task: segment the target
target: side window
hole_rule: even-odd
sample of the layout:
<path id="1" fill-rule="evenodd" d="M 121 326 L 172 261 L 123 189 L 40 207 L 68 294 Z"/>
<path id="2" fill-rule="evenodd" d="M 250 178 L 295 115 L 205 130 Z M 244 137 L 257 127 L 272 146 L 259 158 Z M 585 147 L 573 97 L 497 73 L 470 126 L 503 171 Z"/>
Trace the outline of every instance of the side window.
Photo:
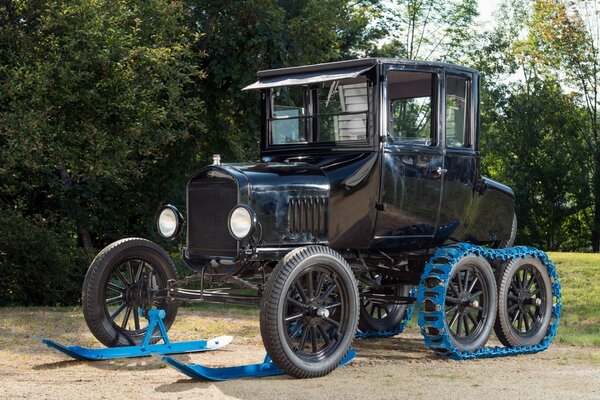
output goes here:
<path id="1" fill-rule="evenodd" d="M 464 77 L 454 76 L 448 75 L 446 81 L 446 143 L 448 147 L 468 147 L 472 144 L 470 142 L 469 117 L 469 106 L 470 98 L 469 94 L 470 86 L 470 80 Z"/>
<path id="2" fill-rule="evenodd" d="M 435 144 L 435 132 L 433 128 L 434 104 L 434 75 L 427 73 L 396 71 L 389 71 L 387 90 L 389 102 L 389 112 L 388 143 L 403 143 L 425 145 Z"/>

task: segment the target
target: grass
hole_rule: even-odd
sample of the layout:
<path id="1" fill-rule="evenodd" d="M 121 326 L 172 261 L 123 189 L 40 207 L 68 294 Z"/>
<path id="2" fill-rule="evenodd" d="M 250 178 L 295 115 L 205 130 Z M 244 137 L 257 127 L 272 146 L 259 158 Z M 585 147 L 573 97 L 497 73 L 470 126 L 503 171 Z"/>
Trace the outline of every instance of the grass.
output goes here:
<path id="1" fill-rule="evenodd" d="M 549 253 L 550 257 L 556 266 L 560 277 L 563 299 L 563 308 L 561 321 L 556 340 L 560 342 L 575 345 L 589 345 L 600 346 L 600 254 L 574 253 Z"/>

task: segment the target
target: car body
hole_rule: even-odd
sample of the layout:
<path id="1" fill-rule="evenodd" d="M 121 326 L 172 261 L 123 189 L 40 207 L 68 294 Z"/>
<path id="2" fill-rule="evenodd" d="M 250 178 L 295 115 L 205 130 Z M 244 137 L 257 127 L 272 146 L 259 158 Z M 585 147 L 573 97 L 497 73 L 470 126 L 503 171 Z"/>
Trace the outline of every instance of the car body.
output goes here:
<path id="1" fill-rule="evenodd" d="M 411 254 L 427 254 L 437 247 L 457 242 L 467 242 L 495 246 L 511 238 L 515 203 L 511 188 L 481 176 L 479 145 L 479 74 L 472 69 L 444 63 L 371 58 L 263 71 L 258 73 L 258 81 L 246 88 L 259 91 L 261 108 L 261 163 L 210 165 L 197 172 L 188 182 L 186 240 L 183 252 L 185 262 L 197 271 L 210 264 L 215 272 L 234 271 L 249 263 L 278 260 L 293 248 L 313 244 L 322 244 L 343 253 L 349 258 L 381 257 L 381 252 L 394 259 Z M 392 132 L 395 102 L 406 108 L 414 98 L 429 100 L 429 134 L 416 137 L 401 137 Z M 253 215 L 252 233 L 239 241 L 228 232 L 228 220 L 231 210 L 238 205 L 246 205 Z M 337 135 L 342 135 L 344 121 L 360 135 L 321 140 L 323 120 L 337 118 Z M 277 105 L 277 93 L 303 87 L 303 103 L 297 107 Z M 318 113 L 326 91 L 331 106 L 336 95 L 343 110 L 334 115 Z M 457 118 L 463 126 L 462 144 L 448 139 L 446 129 L 452 123 L 456 132 Z M 282 131 L 292 137 L 302 130 L 303 137 L 290 143 L 279 143 L 274 136 Z M 350 110 L 353 104 L 361 108 L 358 112 Z"/>

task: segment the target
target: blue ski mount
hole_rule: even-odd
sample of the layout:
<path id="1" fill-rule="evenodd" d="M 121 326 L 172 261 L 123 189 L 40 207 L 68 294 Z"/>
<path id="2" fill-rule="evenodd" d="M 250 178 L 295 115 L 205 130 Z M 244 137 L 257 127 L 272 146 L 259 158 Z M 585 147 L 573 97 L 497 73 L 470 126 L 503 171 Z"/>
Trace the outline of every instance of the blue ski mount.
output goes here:
<path id="1" fill-rule="evenodd" d="M 168 356 L 164 356 L 160 357 L 165 363 L 186 375 L 194 379 L 201 381 L 221 381 L 245 378 L 254 378 L 281 375 L 286 374 L 275 365 L 267 354 L 263 363 L 238 366 L 213 368 L 197 364 L 186 364 L 178 360 Z M 340 363 L 340 367 L 352 361 L 356 355 L 356 351 L 351 348 Z"/>
<path id="2" fill-rule="evenodd" d="M 232 340 L 232 336 L 224 336 L 208 340 L 204 340 L 181 342 L 174 343 L 169 340 L 167 332 L 162 320 L 166 315 L 164 310 L 154 309 L 148 311 L 148 316 L 149 324 L 141 345 L 137 346 L 132 346 L 94 349 L 77 346 L 65 346 L 48 339 L 43 339 L 42 343 L 67 355 L 78 360 L 102 360 L 126 358 L 150 356 L 152 354 L 172 354 L 187 353 L 216 350 L 228 345 Z M 150 344 L 151 340 L 157 338 L 153 333 L 157 325 L 160 333 L 159 339 L 162 339 L 163 344 Z"/>

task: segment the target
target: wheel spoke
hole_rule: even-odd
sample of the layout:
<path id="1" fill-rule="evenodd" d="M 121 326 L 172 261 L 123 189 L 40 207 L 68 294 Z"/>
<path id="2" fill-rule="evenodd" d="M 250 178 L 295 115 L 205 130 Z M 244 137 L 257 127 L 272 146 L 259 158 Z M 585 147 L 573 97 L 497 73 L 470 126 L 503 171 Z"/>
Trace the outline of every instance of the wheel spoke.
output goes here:
<path id="1" fill-rule="evenodd" d="M 119 302 L 124 300 L 124 298 L 121 294 L 121 296 L 114 297 L 106 300 L 106 305 L 111 305 Z"/>
<path id="2" fill-rule="evenodd" d="M 462 292 L 464 289 L 462 285 L 462 281 L 460 277 L 460 271 L 456 276 L 456 280 L 458 284 L 458 288 L 459 292 Z"/>
<path id="3" fill-rule="evenodd" d="M 125 288 L 124 288 L 112 283 L 108 283 L 106 287 L 115 291 L 123 293 L 125 292 Z"/>
<path id="4" fill-rule="evenodd" d="M 464 289 L 468 289 L 469 285 L 469 281 L 470 269 L 467 269 L 465 272 L 465 277 L 463 287 Z"/>
<path id="5" fill-rule="evenodd" d="M 458 309 L 458 305 L 454 305 L 456 306 L 453 306 L 445 311 L 445 314 L 449 314 L 449 313 L 454 311 Z"/>
<path id="6" fill-rule="evenodd" d="M 452 282 L 450 282 L 449 287 L 452 291 L 454 295 L 454 296 L 458 297 L 460 295 L 458 290 Z"/>
<path id="7" fill-rule="evenodd" d="M 310 329 L 311 337 L 312 349 L 313 353 L 316 353 L 318 351 L 317 334 L 316 329 L 313 325 Z"/>
<path id="8" fill-rule="evenodd" d="M 457 331 L 457 335 L 460 336 L 460 333 L 462 329 L 463 320 L 462 316 L 459 316 L 458 320 Z"/>
<path id="9" fill-rule="evenodd" d="M 286 322 L 292 322 L 297 320 L 303 317 L 304 314 L 302 313 L 298 313 L 287 317 L 283 320 Z"/>
<path id="10" fill-rule="evenodd" d="M 325 275 L 323 272 L 320 272 L 318 276 L 317 281 L 316 292 L 315 297 L 318 298 L 320 297 L 324 281 Z"/>
<path id="11" fill-rule="evenodd" d="M 304 301 L 306 304 L 309 300 L 309 299 L 306 293 L 300 284 L 296 280 L 295 285 L 295 287 L 299 294 L 303 302 Z"/>
<path id="12" fill-rule="evenodd" d="M 333 303 L 323 307 L 324 308 L 329 310 L 341 306 L 341 302 L 335 302 L 337 303 Z"/>
<path id="13" fill-rule="evenodd" d="M 527 313 L 523 313 L 523 319 L 526 331 L 529 331 L 530 327 L 529 320 L 528 322 L 528 317 Z"/>
<path id="14" fill-rule="evenodd" d="M 331 342 L 331 340 L 323 327 L 319 324 L 318 326 L 317 324 L 317 328 L 322 337 L 325 342 L 325 345 L 329 345 Z"/>
<path id="15" fill-rule="evenodd" d="M 139 330 L 140 328 L 140 321 L 138 312 L 134 311 L 133 314 L 134 318 L 134 322 L 135 330 Z"/>
<path id="16" fill-rule="evenodd" d="M 511 324 L 511 325 L 515 326 L 514 325 L 517 321 L 517 320 L 519 317 L 520 313 L 520 309 L 518 309 L 513 317 Z"/>
<path id="17" fill-rule="evenodd" d="M 460 300 L 457 298 L 450 296 L 446 296 L 445 300 L 449 303 L 456 304 L 460 303 Z"/>
<path id="18" fill-rule="evenodd" d="M 303 325 L 304 325 L 302 321 L 300 321 L 296 323 L 289 335 L 290 338 L 293 338 L 298 332 Z"/>
<path id="19" fill-rule="evenodd" d="M 325 323 L 326 322 L 336 328 L 340 328 L 338 327 L 340 326 L 338 322 L 332 319 L 327 317 L 323 317 L 322 319 Z"/>
<path id="20" fill-rule="evenodd" d="M 307 339 L 308 335 L 309 329 L 304 329 L 302 335 L 300 342 L 299 349 L 299 351 L 303 351 L 306 344 Z"/>
<path id="21" fill-rule="evenodd" d="M 307 274 L 307 278 L 308 294 L 309 299 L 314 299 L 315 295 L 314 285 L 313 278 L 313 271 L 309 271 Z"/>
<path id="22" fill-rule="evenodd" d="M 333 282 L 331 284 L 326 290 L 320 298 L 322 300 L 330 296 L 333 291 L 337 286 L 337 284 Z"/>
<path id="23" fill-rule="evenodd" d="M 382 319 L 382 309 L 379 305 L 377 308 L 378 319 Z"/>
<path id="24" fill-rule="evenodd" d="M 464 325 L 465 330 L 465 334 L 468 336 L 470 334 L 469 323 L 468 325 L 469 320 L 467 316 L 468 315 L 463 315 Z"/>
<path id="25" fill-rule="evenodd" d="M 135 275 L 133 267 L 130 260 L 127 263 L 128 271 L 130 279 L 130 283 L 135 283 Z"/>
<path id="26" fill-rule="evenodd" d="M 131 312 L 131 308 L 129 307 L 127 307 L 127 309 L 121 325 L 122 330 L 123 329 L 127 329 L 127 324 L 130 318 Z"/>
<path id="27" fill-rule="evenodd" d="M 127 307 L 127 305 L 126 303 L 122 303 L 112 315 L 111 313 L 110 319 L 114 321 L 117 316 Z"/>
<path id="28" fill-rule="evenodd" d="M 516 282 L 514 281 L 515 280 L 511 281 L 510 289 L 516 294 L 519 292 L 519 287 L 518 287 Z"/>
<path id="29" fill-rule="evenodd" d="M 478 281 L 479 277 L 476 275 L 469 288 L 468 287 L 468 292 L 471 293 L 475 286 Z"/>
<path id="30" fill-rule="evenodd" d="M 527 311 L 527 312 L 531 318 L 532 319 L 532 323 L 536 321 L 537 318 L 535 314 L 530 310 Z"/>
<path id="31" fill-rule="evenodd" d="M 305 304 L 302 303 L 288 296 L 287 301 L 291 303 L 295 306 L 299 308 L 304 309 L 306 308 Z"/>
<path id="32" fill-rule="evenodd" d="M 479 291 L 478 291 L 472 294 L 470 294 L 470 298 L 473 299 L 477 297 L 478 297 L 483 294 L 483 291 L 481 290 Z"/>
<path id="33" fill-rule="evenodd" d="M 457 311 L 456 311 L 452 318 L 452 319 L 449 325 L 449 328 L 452 329 L 457 320 L 459 316 L 459 312 Z"/>
<path id="34" fill-rule="evenodd" d="M 115 271 L 120 281 L 121 280 L 125 285 L 126 286 L 130 284 L 130 283 L 126 278 L 122 272 L 121 272 L 119 268 L 118 267 Z"/>
<path id="35" fill-rule="evenodd" d="M 144 269 L 146 265 L 146 264 L 143 260 L 138 268 L 136 275 L 135 282 L 135 283 L 139 282 L 143 274 Z"/>
<path id="36" fill-rule="evenodd" d="M 478 324 L 477 320 L 473 317 L 471 313 L 467 313 L 468 316 L 472 323 L 475 328 Z"/>
<path id="37" fill-rule="evenodd" d="M 507 312 L 511 313 L 517 308 L 518 308 L 519 305 L 516 303 L 512 305 L 508 308 Z"/>

